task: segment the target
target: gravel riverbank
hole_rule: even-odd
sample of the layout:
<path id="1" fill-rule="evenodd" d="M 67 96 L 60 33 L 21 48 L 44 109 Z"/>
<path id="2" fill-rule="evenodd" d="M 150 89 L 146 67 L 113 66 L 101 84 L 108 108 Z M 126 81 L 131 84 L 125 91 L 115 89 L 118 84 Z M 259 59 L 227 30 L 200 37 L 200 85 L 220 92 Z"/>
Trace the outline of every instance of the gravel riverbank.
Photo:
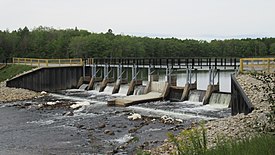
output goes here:
<path id="1" fill-rule="evenodd" d="M 12 88 L 6 87 L 6 83 L 5 82 L 1 82 L 0 85 L 0 103 L 2 102 L 6 102 L 22 100 L 30 99 L 35 98 L 41 96 L 41 94 L 36 92 L 24 89 Z"/>
<path id="2" fill-rule="evenodd" d="M 251 75 L 245 74 L 237 75 L 237 79 L 240 84 L 253 105 L 255 109 L 251 113 L 247 115 L 241 114 L 234 116 L 229 117 L 210 121 L 205 124 L 205 128 L 207 129 L 208 147 L 211 147 L 215 145 L 217 137 L 223 137 L 235 139 L 239 139 L 246 138 L 259 134 L 259 132 L 263 132 L 268 129 L 274 130 L 274 123 L 271 124 L 267 115 L 270 113 L 271 109 L 270 105 L 267 100 L 264 94 L 265 94 L 262 88 L 267 86 L 263 82 L 257 79 Z M 153 154 L 171 154 L 172 151 L 176 149 L 174 147 L 171 143 L 167 142 L 161 146 L 150 151 Z M 274 76 L 271 77 L 275 78 Z"/>

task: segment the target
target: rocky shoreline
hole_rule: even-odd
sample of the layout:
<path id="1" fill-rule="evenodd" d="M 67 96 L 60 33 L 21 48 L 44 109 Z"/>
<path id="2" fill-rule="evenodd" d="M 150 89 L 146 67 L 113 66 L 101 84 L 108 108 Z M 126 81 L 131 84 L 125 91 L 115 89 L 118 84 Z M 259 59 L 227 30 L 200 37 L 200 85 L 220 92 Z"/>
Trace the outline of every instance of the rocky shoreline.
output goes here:
<path id="1" fill-rule="evenodd" d="M 12 88 L 6 87 L 6 82 L 1 82 L 0 85 L 0 103 L 3 102 L 10 102 L 12 101 L 25 100 L 40 97 L 41 95 L 40 93 L 24 89 L 16 88 Z"/>
<path id="2" fill-rule="evenodd" d="M 205 125 L 206 132 L 208 140 L 208 147 L 214 147 L 218 137 L 222 137 L 234 139 L 239 139 L 248 138 L 256 135 L 267 130 L 272 130 L 273 132 L 275 128 L 274 123 L 270 123 L 269 117 L 267 117 L 271 110 L 270 104 L 268 102 L 262 88 L 267 86 L 263 82 L 257 79 L 251 75 L 245 74 L 239 74 L 236 78 L 250 100 L 254 107 L 254 109 L 251 113 L 247 115 L 241 114 L 211 121 L 207 122 Z M 148 151 L 152 154 L 171 154 L 176 148 L 170 143 L 167 141 L 161 146 Z"/>

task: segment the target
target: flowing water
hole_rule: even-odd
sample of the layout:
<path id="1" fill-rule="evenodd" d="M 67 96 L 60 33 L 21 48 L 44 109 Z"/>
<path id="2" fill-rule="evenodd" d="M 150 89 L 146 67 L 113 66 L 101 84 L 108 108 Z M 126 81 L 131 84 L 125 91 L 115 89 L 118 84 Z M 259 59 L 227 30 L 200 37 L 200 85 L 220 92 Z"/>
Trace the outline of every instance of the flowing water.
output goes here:
<path id="1" fill-rule="evenodd" d="M 205 96 L 205 91 L 199 90 L 191 90 L 189 94 L 189 96 L 188 101 L 193 102 L 202 102 L 203 100 L 204 94 Z"/>
<path id="2" fill-rule="evenodd" d="M 212 93 L 211 98 L 210 96 L 209 104 L 219 104 L 228 106 L 230 104 L 231 98 L 231 94 L 216 93 Z"/>
<path id="3" fill-rule="evenodd" d="M 114 85 L 112 84 L 107 84 L 106 88 L 104 89 L 104 93 L 108 94 L 112 94 L 113 88 L 114 90 Z"/>
<path id="4" fill-rule="evenodd" d="M 129 88 L 128 84 L 122 84 L 120 87 L 118 94 L 123 95 L 121 96 L 126 96 L 127 92 Z"/>
<path id="5" fill-rule="evenodd" d="M 200 90 L 191 91 L 188 101 L 180 102 L 162 101 L 150 102 L 128 107 L 113 107 L 107 106 L 106 100 L 126 95 L 128 89 L 128 85 L 122 85 L 118 94 L 112 94 L 113 85 L 109 83 L 103 92 L 98 92 L 101 83 L 95 83 L 95 90 L 86 91 L 84 86 L 79 89 L 64 90 L 38 99 L 1 104 L 0 111 L 0 133 L 0 154 L 21 154 L 25 155 L 46 154 L 83 154 L 87 155 L 92 154 L 131 154 L 140 149 L 148 149 L 162 144 L 166 137 L 167 132 L 179 133 L 183 129 L 188 127 L 194 122 L 198 122 L 202 120 L 211 120 L 230 116 L 230 109 L 228 106 L 230 99 L 229 94 L 213 94 L 210 99 L 210 104 L 206 105 L 202 104 L 202 97 L 205 92 Z M 142 119 L 134 120 L 127 118 L 136 112 L 141 115 Z M 135 94 L 141 94 L 145 86 L 140 86 L 135 88 Z M 182 79 L 178 79 L 178 83 L 182 81 Z M 200 84 L 199 88 L 205 86 Z"/>
<path id="6" fill-rule="evenodd" d="M 86 90 L 88 86 L 88 84 L 83 84 L 78 88 L 81 90 Z"/>

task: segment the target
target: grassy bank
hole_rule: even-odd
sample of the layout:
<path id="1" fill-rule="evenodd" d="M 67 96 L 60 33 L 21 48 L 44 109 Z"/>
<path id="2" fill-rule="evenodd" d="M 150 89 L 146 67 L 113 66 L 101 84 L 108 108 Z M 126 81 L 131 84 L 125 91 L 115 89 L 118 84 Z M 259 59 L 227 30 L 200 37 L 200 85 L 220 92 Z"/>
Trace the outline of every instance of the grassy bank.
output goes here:
<path id="1" fill-rule="evenodd" d="M 179 137 L 175 137 L 173 134 L 169 133 L 168 135 L 169 139 L 173 144 L 175 148 L 174 154 L 183 155 L 273 155 L 275 151 L 275 136 L 271 134 L 267 134 L 259 133 L 259 135 L 254 137 L 250 139 L 245 139 L 237 141 L 232 139 L 228 139 L 224 137 L 217 137 L 216 142 L 217 140 L 216 146 L 212 148 L 208 149 L 207 147 L 207 139 L 206 130 L 203 128 L 199 129 L 195 128 L 196 129 L 182 131 L 179 135 Z"/>
<path id="2" fill-rule="evenodd" d="M 249 140 L 250 139 L 245 139 L 238 142 L 232 140 L 224 142 L 218 143 L 218 145 L 214 148 L 210 150 L 207 150 L 204 155 L 273 155 L 275 151 L 275 137 L 274 135 L 270 135 L 266 134 L 265 135 L 261 135 L 253 138 Z"/>
<path id="3" fill-rule="evenodd" d="M 5 80 L 13 77 L 19 74 L 32 69 L 34 68 L 31 66 L 21 65 L 11 64 L 13 65 L 9 65 L 4 68 L 0 70 L 0 82 L 1 82 Z"/>

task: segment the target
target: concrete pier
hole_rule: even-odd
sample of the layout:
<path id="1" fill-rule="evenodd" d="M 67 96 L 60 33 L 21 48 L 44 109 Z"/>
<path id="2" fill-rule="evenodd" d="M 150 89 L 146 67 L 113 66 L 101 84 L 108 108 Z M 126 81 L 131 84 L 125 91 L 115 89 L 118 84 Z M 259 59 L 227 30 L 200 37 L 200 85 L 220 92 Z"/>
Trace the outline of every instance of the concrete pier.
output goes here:
<path id="1" fill-rule="evenodd" d="M 140 80 L 132 80 L 129 85 L 129 88 L 126 95 L 129 96 L 129 95 L 133 95 L 135 87 L 141 85 L 142 85 L 142 81 Z"/>
<path id="2" fill-rule="evenodd" d="M 100 85 L 100 87 L 99 92 L 103 92 L 106 87 L 108 83 L 113 83 L 114 81 L 114 79 L 112 78 L 104 78 Z"/>
<path id="3" fill-rule="evenodd" d="M 129 106 L 135 104 L 147 102 L 161 100 L 165 98 L 168 94 L 169 88 L 169 84 L 166 82 L 151 82 L 151 84 L 149 92 L 145 94 L 141 95 L 135 95 L 127 96 L 123 98 L 118 98 L 109 100 L 107 103 L 108 105 L 113 106 Z"/>
<path id="4" fill-rule="evenodd" d="M 186 83 L 183 91 L 182 96 L 180 100 L 181 101 L 189 100 L 188 99 L 190 92 L 190 90 L 194 90 L 197 89 L 197 82 L 195 81 L 196 82 L 189 84 L 191 83 Z"/>

